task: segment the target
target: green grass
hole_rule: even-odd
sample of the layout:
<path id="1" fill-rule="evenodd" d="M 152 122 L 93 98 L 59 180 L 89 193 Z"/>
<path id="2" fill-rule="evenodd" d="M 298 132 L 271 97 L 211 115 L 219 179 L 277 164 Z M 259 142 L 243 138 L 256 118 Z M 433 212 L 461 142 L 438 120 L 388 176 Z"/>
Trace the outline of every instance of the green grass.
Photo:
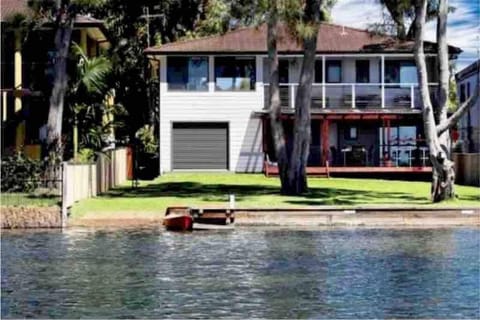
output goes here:
<path id="1" fill-rule="evenodd" d="M 1 193 L 0 202 L 1 206 L 33 206 L 40 207 L 55 206 L 59 205 L 60 201 L 60 196 L 53 195 L 47 194 L 38 194 L 16 193 Z"/>
<path id="2" fill-rule="evenodd" d="M 149 182 L 143 181 L 138 188 L 132 189 L 130 183 L 110 191 L 96 198 L 84 200 L 76 204 L 72 210 L 72 216 L 78 218 L 86 215 L 93 216 L 114 217 L 120 213 L 140 213 L 150 215 L 163 215 L 166 207 L 178 205 L 193 206 L 228 206 L 228 194 L 235 193 L 237 207 L 247 208 L 260 207 L 298 207 L 328 205 L 354 206 L 361 205 L 431 205 L 429 198 L 430 182 L 412 182 L 371 179 L 319 178 L 309 178 L 310 193 L 300 197 L 280 196 L 279 191 L 279 178 L 267 178 L 260 174 L 180 173 L 168 174 Z M 444 203 L 436 204 L 432 206 L 479 206 L 480 192 L 476 187 L 456 186 L 457 199 Z"/>

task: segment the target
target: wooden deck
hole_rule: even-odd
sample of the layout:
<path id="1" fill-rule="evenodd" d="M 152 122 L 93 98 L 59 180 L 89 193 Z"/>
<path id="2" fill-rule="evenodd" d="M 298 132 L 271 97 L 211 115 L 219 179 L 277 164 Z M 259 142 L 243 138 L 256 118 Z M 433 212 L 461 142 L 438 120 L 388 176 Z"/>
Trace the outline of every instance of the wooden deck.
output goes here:
<path id="1" fill-rule="evenodd" d="M 357 174 L 379 173 L 390 174 L 423 174 L 432 172 L 432 168 L 430 167 L 414 166 L 416 167 L 394 167 L 376 166 L 378 167 L 370 166 L 326 166 L 324 167 L 307 167 L 307 175 L 316 176 L 323 176 L 328 177 L 332 174 L 339 173 L 346 174 L 350 173 Z M 265 164 L 264 171 L 266 176 L 278 176 L 278 166 L 271 164 Z"/>

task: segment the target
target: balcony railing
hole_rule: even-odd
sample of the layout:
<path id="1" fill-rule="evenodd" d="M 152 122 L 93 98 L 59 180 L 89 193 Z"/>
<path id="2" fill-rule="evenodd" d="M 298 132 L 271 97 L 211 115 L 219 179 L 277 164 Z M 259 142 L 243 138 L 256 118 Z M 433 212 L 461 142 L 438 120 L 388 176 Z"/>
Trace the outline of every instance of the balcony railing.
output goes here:
<path id="1" fill-rule="evenodd" d="M 329 83 L 324 85 L 316 83 L 312 85 L 312 109 L 324 108 L 331 109 L 369 109 L 392 108 L 421 109 L 420 95 L 418 85 L 413 83 L 399 84 L 357 83 L 341 83 L 337 84 Z M 280 98 L 282 107 L 287 108 L 294 108 L 296 94 L 298 87 L 298 83 L 289 83 L 287 84 L 280 84 Z M 264 84 L 265 104 L 265 108 L 268 108 L 269 90 L 269 84 Z"/>

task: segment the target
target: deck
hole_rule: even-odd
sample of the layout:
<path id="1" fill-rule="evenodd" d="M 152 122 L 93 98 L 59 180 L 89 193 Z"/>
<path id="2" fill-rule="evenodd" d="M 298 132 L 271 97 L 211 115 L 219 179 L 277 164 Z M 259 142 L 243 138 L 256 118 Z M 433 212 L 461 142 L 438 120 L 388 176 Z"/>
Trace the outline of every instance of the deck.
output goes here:
<path id="1" fill-rule="evenodd" d="M 321 167 L 320 166 L 316 167 L 307 167 L 307 175 L 316 176 L 323 176 L 328 177 L 332 174 L 368 174 L 372 173 L 395 174 L 424 174 L 432 172 L 432 168 L 427 166 L 398 167 L 394 166 L 389 167 L 387 166 L 334 166 L 336 167 L 325 166 Z M 265 163 L 264 170 L 266 176 L 278 176 L 278 166 L 273 164 L 269 164 Z"/>

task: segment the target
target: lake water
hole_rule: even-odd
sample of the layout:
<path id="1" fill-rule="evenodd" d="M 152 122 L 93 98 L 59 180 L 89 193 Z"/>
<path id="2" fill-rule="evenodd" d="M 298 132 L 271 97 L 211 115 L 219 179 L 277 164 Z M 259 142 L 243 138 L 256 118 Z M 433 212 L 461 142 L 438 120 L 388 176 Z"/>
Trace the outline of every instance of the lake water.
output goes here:
<path id="1" fill-rule="evenodd" d="M 234 231 L 181 233 L 166 232 L 160 229 L 146 230 L 106 230 L 74 229 L 63 231 L 3 231 L 1 247 L 1 318 L 35 317 L 41 318 L 279 318 L 480 318 L 480 233 L 478 229 L 401 230 L 353 229 L 317 230 L 251 229 L 238 228 Z"/>

